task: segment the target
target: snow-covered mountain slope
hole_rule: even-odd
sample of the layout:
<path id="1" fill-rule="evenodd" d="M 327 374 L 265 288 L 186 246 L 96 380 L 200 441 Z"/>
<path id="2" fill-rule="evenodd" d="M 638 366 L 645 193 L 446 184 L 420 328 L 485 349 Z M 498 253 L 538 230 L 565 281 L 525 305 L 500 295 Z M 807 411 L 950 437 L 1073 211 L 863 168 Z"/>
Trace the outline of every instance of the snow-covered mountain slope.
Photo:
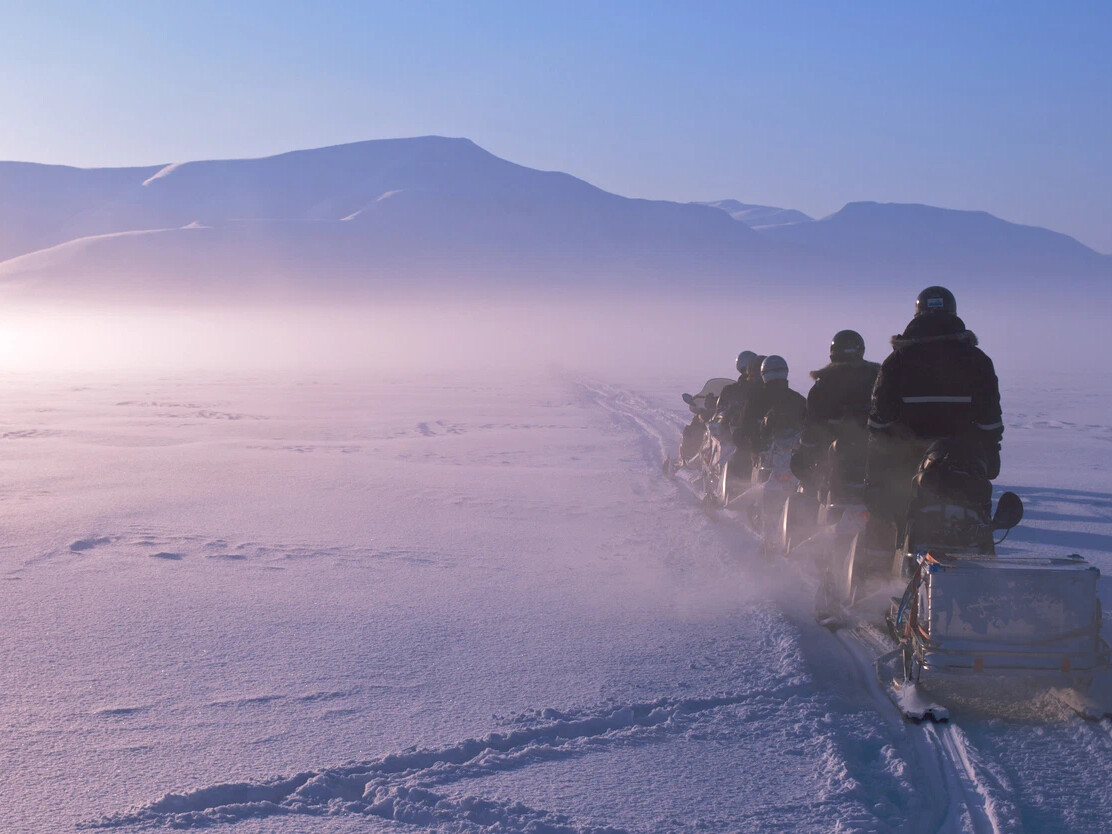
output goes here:
<path id="1" fill-rule="evenodd" d="M 502 160 L 465 139 L 424 137 L 363 142 L 254 159 L 190 162 L 145 168 L 90 170 L 0 162 L 0 259 L 0 283 L 48 295 L 168 298 L 183 293 L 321 292 L 403 290 L 418 285 L 473 287 L 573 286 L 731 288 L 750 291 L 784 283 L 809 287 L 848 275 L 888 279 L 894 274 L 937 281 L 939 270 L 981 284 L 1004 276 L 1040 278 L 1063 275 L 1105 280 L 1112 272 L 1112 261 L 1062 234 L 1008 223 L 986 214 L 911 206 L 856 203 L 819 222 L 792 211 L 726 201 L 704 204 L 631 199 L 606 192 L 567 174 L 534 170 Z"/>
<path id="2" fill-rule="evenodd" d="M 536 171 L 501 160 L 464 139 L 427 138 L 373 141 L 256 159 L 189 163 L 168 166 L 134 182 L 125 192 L 83 215 L 69 227 L 85 238 L 79 246 L 62 246 L 0 266 L 5 278 L 31 275 L 92 277 L 104 281 L 124 276 L 168 276 L 187 282 L 197 277 L 343 275 L 450 274 L 481 275 L 502 280 L 540 272 L 547 281 L 574 280 L 577 273 L 659 272 L 736 267 L 772 247 L 755 233 L 708 206 L 630 199 L 607 193 L 567 174 Z M 207 234 L 161 234 L 155 237 L 118 236 L 119 232 L 179 228 L 191 225 L 212 228 Z"/>
<path id="3" fill-rule="evenodd" d="M 747 532 L 712 516 L 658 472 L 685 416 L 674 383 L 653 382 L 651 395 L 585 378 L 476 374 L 270 377 L 246 375 L 6 379 L 0 393 L 3 414 L 5 538 L 0 554 L 0 601 L 3 605 L 0 828 L 13 831 L 199 829 L 254 834 L 332 834 L 371 831 L 515 832 L 898 831 L 1106 831 L 1112 823 L 1112 741 L 1107 724 L 1090 725 L 1044 701 L 1016 713 L 957 715 L 951 728 L 906 725 L 877 687 L 868 656 L 812 622 L 808 580 L 790 564 L 761 555 Z M 1108 475 L 1099 464 L 1108 442 L 1108 391 L 1060 379 L 1056 391 L 1009 388 L 1003 484 L 1022 491 L 1030 510 L 1014 545 L 1080 553 L 1112 571 Z"/>
<path id="4" fill-rule="evenodd" d="M 146 224 L 103 227 L 92 218 L 105 207 L 123 198 L 145 179 L 157 172 L 160 168 L 81 169 L 62 166 L 0 161 L 0 260 L 67 241 L 77 237 L 109 231 L 125 231 L 137 228 L 149 228 Z"/>
<path id="5" fill-rule="evenodd" d="M 761 205 L 742 203 L 733 199 L 720 200 L 702 203 L 725 211 L 737 220 L 752 228 L 759 229 L 793 223 L 810 222 L 813 218 L 795 209 L 786 209 Z"/>

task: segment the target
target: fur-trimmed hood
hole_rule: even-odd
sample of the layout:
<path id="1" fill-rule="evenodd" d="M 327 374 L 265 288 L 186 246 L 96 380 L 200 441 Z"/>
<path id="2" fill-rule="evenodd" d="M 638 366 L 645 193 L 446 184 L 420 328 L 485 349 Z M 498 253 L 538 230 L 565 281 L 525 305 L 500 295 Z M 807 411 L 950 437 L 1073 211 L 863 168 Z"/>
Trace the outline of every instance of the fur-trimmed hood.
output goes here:
<path id="1" fill-rule="evenodd" d="M 891 341 L 892 349 L 897 350 L 904 349 L 912 345 L 951 341 L 968 343 L 972 347 L 978 346 L 978 340 L 974 332 L 966 330 L 956 333 L 914 337 L 903 334 L 892 336 Z"/>
<path id="2" fill-rule="evenodd" d="M 937 312 L 917 317 L 910 322 L 904 332 L 891 338 L 891 347 L 898 352 L 913 345 L 919 345 L 944 342 L 955 342 L 967 344 L 971 347 L 975 347 L 979 344 L 976 335 L 966 328 L 961 318 L 954 314 Z"/>

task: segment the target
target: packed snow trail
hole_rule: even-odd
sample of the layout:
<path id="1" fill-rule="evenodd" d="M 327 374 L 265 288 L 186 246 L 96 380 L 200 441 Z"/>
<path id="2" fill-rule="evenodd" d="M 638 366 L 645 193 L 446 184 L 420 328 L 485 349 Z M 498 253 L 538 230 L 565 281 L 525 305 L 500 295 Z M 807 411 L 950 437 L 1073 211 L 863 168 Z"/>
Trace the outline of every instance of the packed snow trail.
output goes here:
<path id="1" fill-rule="evenodd" d="M 939 724 L 927 721 L 919 726 L 907 725 L 909 742 L 916 747 L 918 760 L 929 768 L 933 765 L 940 783 L 935 789 L 947 800 L 938 827 L 940 831 L 970 831 L 976 834 L 998 834 L 1018 830 L 1014 822 L 1016 817 L 1011 788 L 987 769 L 979 752 L 975 749 L 958 723 L 952 720 Z M 902 719 L 877 680 L 873 660 L 890 648 L 890 642 L 875 626 L 865 625 L 840 629 L 833 635 L 846 647 L 846 661 L 856 667 L 856 678 L 862 687 L 869 689 L 878 710 Z"/>

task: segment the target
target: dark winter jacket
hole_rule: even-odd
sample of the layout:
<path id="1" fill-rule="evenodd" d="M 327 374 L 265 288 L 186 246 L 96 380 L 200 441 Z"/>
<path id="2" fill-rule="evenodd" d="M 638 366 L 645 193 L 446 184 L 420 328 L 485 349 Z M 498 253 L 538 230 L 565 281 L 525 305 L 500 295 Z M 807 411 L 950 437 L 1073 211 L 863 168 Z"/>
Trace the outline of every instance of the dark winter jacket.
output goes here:
<path id="1" fill-rule="evenodd" d="M 844 428 L 859 427 L 862 435 L 868 418 L 872 393 L 880 367 L 878 363 L 860 360 L 832 363 L 810 374 L 815 381 L 807 397 L 807 409 L 805 425 L 800 446 L 821 450 L 840 437 Z"/>
<path id="2" fill-rule="evenodd" d="M 723 421 L 726 425 L 731 426 L 740 424 L 743 415 L 746 402 L 751 392 L 757 387 L 744 376 L 740 376 L 737 381 L 726 386 L 722 390 L 719 397 L 718 406 L 719 413 L 723 415 Z"/>
<path id="3" fill-rule="evenodd" d="M 802 427 L 806 411 L 806 399 L 800 394 L 789 387 L 786 380 L 775 380 L 761 385 L 748 400 L 737 437 L 753 450 L 760 450 L 766 448 L 771 439 L 761 432 L 765 418 L 774 415 L 773 420 L 778 427 L 798 426 Z"/>
<path id="4" fill-rule="evenodd" d="M 992 361 L 977 345 L 977 338 L 956 314 L 933 312 L 914 318 L 902 334 L 892 338 L 893 351 L 882 365 L 873 393 L 868 425 L 872 435 L 925 443 L 938 438 L 969 436 L 978 439 L 997 461 L 1003 431 L 998 384 Z"/>

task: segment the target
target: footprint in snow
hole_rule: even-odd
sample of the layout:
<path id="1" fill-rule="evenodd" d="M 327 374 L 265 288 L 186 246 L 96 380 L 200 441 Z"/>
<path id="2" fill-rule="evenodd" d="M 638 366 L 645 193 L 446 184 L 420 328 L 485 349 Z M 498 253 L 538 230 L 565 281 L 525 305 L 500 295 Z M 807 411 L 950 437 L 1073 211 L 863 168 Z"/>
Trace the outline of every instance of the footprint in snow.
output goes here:
<path id="1" fill-rule="evenodd" d="M 142 704 L 136 706 L 112 707 L 108 707 L 96 710 L 93 714 L 102 717 L 124 717 L 144 712 L 151 708 Z"/>
<path id="2" fill-rule="evenodd" d="M 168 560 L 179 561 L 183 559 L 183 554 L 168 552 L 159 552 L 149 555 L 153 558 Z"/>
<path id="3" fill-rule="evenodd" d="M 74 542 L 69 546 L 70 551 L 75 552 L 79 552 L 95 548 L 102 545 L 111 543 L 111 538 L 107 537 L 88 537 L 90 538 L 81 539 Z"/>

